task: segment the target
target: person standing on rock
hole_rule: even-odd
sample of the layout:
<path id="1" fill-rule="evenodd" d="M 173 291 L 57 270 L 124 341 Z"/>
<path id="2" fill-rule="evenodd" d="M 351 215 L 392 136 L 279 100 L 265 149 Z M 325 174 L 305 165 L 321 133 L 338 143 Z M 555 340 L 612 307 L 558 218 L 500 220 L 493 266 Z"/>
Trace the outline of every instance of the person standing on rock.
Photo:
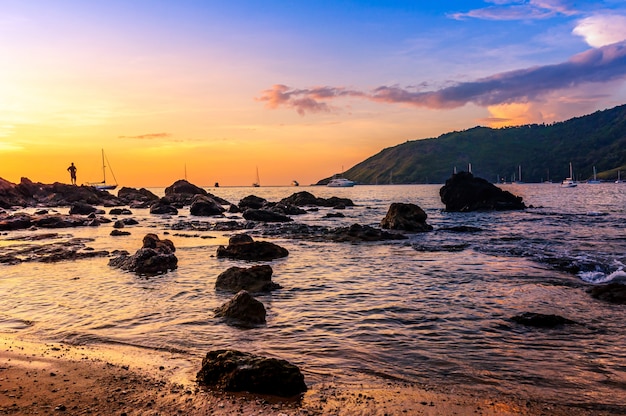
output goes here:
<path id="1" fill-rule="evenodd" d="M 70 173 L 72 185 L 76 185 L 76 173 L 77 169 L 75 166 L 73 162 L 72 162 L 70 166 L 67 169 Z"/>

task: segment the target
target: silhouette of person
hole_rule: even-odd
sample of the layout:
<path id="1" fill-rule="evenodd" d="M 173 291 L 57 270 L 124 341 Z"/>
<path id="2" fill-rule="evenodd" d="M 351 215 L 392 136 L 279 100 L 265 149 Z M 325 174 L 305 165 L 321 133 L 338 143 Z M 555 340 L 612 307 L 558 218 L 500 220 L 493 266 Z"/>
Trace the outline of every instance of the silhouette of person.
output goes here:
<path id="1" fill-rule="evenodd" d="M 75 167 L 73 161 L 70 166 L 67 169 L 70 173 L 72 185 L 76 185 L 76 174 L 77 168 Z"/>

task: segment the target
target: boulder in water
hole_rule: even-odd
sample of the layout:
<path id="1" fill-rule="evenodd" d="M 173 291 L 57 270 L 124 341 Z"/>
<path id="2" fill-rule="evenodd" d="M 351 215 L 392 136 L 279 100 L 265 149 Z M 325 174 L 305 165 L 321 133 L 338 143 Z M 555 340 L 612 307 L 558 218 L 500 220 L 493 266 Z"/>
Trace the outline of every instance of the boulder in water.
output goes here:
<path id="1" fill-rule="evenodd" d="M 421 232 L 430 231 L 434 228 L 426 223 L 427 215 L 420 207 L 414 204 L 406 203 L 392 203 L 386 215 L 381 222 L 381 227 L 385 229 L 390 229 L 410 231 Z"/>
<path id="2" fill-rule="evenodd" d="M 271 279 L 273 271 L 270 265 L 258 265 L 248 268 L 232 267 L 223 272 L 217 277 L 215 285 L 216 289 L 226 290 L 236 292 L 243 290 L 250 292 L 266 292 L 282 288 L 279 284 L 272 282 Z"/>
<path id="3" fill-rule="evenodd" d="M 527 208 L 521 198 L 499 188 L 482 178 L 475 178 L 471 173 L 465 172 L 459 172 L 447 180 L 445 184 L 440 190 L 440 194 L 441 200 L 445 205 L 447 211 L 460 212 L 500 210 L 521 210 Z"/>
<path id="4" fill-rule="evenodd" d="M 217 258 L 223 257 L 241 260 L 264 261 L 285 257 L 289 254 L 288 250 L 273 243 L 265 241 L 254 241 L 248 234 L 240 234 L 234 236 L 229 239 L 229 244 L 227 247 L 219 246 L 217 250 Z"/>
<path id="5" fill-rule="evenodd" d="M 266 311 L 264 305 L 253 297 L 252 297 L 246 290 L 241 290 L 230 300 L 221 306 L 215 309 L 215 316 L 226 318 L 228 323 L 232 323 L 238 326 L 250 327 L 266 323 Z"/>

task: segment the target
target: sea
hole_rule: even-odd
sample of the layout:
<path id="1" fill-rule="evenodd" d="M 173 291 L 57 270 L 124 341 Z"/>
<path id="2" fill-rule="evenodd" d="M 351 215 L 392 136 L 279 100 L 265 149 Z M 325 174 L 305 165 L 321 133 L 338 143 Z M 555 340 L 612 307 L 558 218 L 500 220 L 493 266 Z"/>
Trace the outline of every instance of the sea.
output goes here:
<path id="1" fill-rule="evenodd" d="M 612 282 L 626 282 L 626 184 L 601 183 L 561 189 L 558 184 L 513 184 L 500 187 L 522 197 L 529 208 L 523 211 L 458 213 L 446 212 L 439 196 L 440 185 L 358 185 L 351 188 L 303 187 L 225 187 L 204 189 L 235 204 L 250 194 L 274 202 L 303 190 L 323 199 L 333 196 L 350 198 L 356 205 L 342 210 L 321 207 L 293 218 L 296 223 L 334 228 L 358 224 L 378 227 L 392 202 L 415 203 L 425 210 L 433 232 L 407 233 L 408 239 L 381 242 L 339 243 L 269 232 L 272 226 L 250 228 L 240 231 L 214 231 L 217 223 L 231 221 L 245 222 L 239 213 L 219 217 L 193 217 L 187 207 L 174 216 L 151 215 L 147 209 L 132 209 L 132 216 L 140 224 L 124 228 L 132 235 L 112 237 L 112 223 L 94 227 L 13 231 L 0 234 L 0 252 L 22 245 L 40 245 L 80 238 L 93 250 L 126 250 L 132 254 L 141 247 L 143 235 L 151 232 L 175 242 L 178 269 L 151 278 L 108 267 L 108 257 L 46 263 L 34 261 L 0 266 L 0 332 L 32 340 L 80 345 L 111 345 L 139 347 L 147 353 L 170 350 L 198 364 L 209 350 L 229 348 L 285 359 L 301 368 L 309 385 L 327 380 L 348 383 L 376 380 L 383 384 L 399 382 L 484 393 L 498 392 L 575 406 L 623 406 L 626 401 L 626 307 L 594 299 L 586 292 L 590 286 Z M 267 309 L 267 325 L 251 328 L 236 327 L 214 317 L 213 310 L 228 301 L 234 294 L 214 289 L 216 277 L 231 266 L 248 267 L 254 264 L 271 264 L 274 279 L 283 289 L 254 295 Z M 215 257 L 217 248 L 228 243 L 229 236 L 242 232 L 250 233 L 254 239 L 273 242 L 289 250 L 289 256 L 272 262 L 247 262 Z M 559 315 L 576 323 L 543 330 L 517 324 L 510 318 L 526 312 Z M 56 232 L 49 240 L 25 241 L 23 237 Z M 345 217 L 325 218 L 330 213 L 341 212 Z M 164 195 L 164 188 L 152 188 L 153 193 Z M 68 207 L 54 210 L 67 214 Z"/>

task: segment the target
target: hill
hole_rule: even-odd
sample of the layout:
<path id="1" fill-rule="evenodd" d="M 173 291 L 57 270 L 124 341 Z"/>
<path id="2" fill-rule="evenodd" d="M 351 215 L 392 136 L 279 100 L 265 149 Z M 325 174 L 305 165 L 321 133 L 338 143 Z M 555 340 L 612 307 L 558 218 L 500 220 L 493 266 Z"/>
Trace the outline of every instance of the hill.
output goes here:
<path id="1" fill-rule="evenodd" d="M 569 162 L 573 163 L 575 179 L 585 180 L 591 177 L 595 165 L 600 179 L 611 180 L 616 179 L 618 169 L 626 173 L 626 104 L 614 108 L 552 124 L 538 124 L 501 128 L 475 127 L 468 130 L 448 133 L 435 138 L 410 141 L 384 150 L 344 172 L 343 176 L 362 184 L 374 184 L 443 183 L 450 176 L 454 169 L 467 170 L 470 163 L 475 175 L 496 182 L 498 178 L 510 181 L 514 175 L 517 180 L 520 165 L 524 182 L 540 182 L 548 179 L 558 182 L 569 175 Z M 325 178 L 317 184 L 325 184 L 331 178 Z"/>

